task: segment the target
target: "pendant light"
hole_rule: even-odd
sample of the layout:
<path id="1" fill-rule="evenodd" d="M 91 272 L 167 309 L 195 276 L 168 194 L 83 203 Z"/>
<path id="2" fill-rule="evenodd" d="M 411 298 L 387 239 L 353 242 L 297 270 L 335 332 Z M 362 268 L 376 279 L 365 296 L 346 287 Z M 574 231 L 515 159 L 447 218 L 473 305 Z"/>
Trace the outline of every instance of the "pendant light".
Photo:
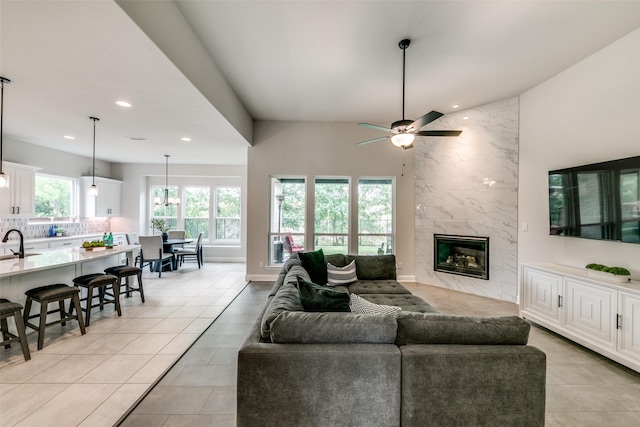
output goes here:
<path id="1" fill-rule="evenodd" d="M 165 187 L 163 192 L 164 194 L 164 200 L 160 201 L 160 198 L 155 198 L 155 205 L 163 205 L 167 207 L 173 205 L 179 205 L 179 199 L 169 198 L 168 177 L 168 161 L 170 156 L 165 154 L 166 161 L 165 176 Z"/>
<path id="2" fill-rule="evenodd" d="M 92 184 L 89 190 L 89 195 L 94 196 L 98 196 L 98 188 L 95 183 L 95 161 L 96 131 L 96 121 L 99 121 L 100 119 L 96 117 L 89 117 L 93 122 L 93 150 L 92 163 L 93 161 L 92 168 Z"/>
<path id="3" fill-rule="evenodd" d="M 2 151 L 3 144 L 2 140 L 3 136 L 3 101 L 4 83 L 9 83 L 12 81 L 9 79 L 4 77 L 0 77 L 0 187 L 9 187 L 8 177 L 4 173 L 2 169 L 2 162 L 3 158 Z"/>

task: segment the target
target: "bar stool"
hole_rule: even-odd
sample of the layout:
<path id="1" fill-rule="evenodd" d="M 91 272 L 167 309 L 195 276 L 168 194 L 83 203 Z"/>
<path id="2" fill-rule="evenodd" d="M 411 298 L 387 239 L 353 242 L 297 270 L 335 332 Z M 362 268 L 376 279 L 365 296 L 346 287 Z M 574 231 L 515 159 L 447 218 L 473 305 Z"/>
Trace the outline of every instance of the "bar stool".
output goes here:
<path id="1" fill-rule="evenodd" d="M 119 316 L 121 316 L 121 310 L 119 298 L 119 293 L 118 278 L 112 275 L 108 275 L 101 273 L 94 273 L 77 277 L 73 279 L 74 285 L 79 288 L 82 287 L 87 289 L 87 297 L 79 299 L 86 302 L 85 307 L 81 309 L 85 312 L 85 327 L 90 325 L 91 308 L 100 307 L 101 312 L 104 308 L 104 304 L 109 304 L 113 303 Z M 110 285 L 114 293 L 112 294 L 105 292 Z M 93 305 L 93 298 L 99 297 L 99 302 Z M 97 288 L 98 290 L 98 295 L 94 296 L 92 291 Z M 111 299 L 107 299 L 106 296 L 111 296 Z"/>
<path id="2" fill-rule="evenodd" d="M 131 292 L 135 291 L 140 293 L 142 303 L 145 302 L 142 280 L 142 269 L 138 267 L 126 265 L 121 265 L 117 266 L 111 267 L 104 270 L 105 274 L 117 276 L 118 280 L 117 286 L 122 294 L 122 279 L 126 278 L 124 286 L 127 297 L 131 297 Z M 129 282 L 131 276 L 137 276 L 138 287 L 132 287 Z"/>
<path id="3" fill-rule="evenodd" d="M 3 298 L 0 298 L 0 320 L 3 340 L 1 344 L 7 349 L 11 347 L 11 342 L 20 342 L 25 361 L 29 361 L 31 357 L 26 335 L 25 327 L 23 322 L 22 305 L 15 303 Z M 9 332 L 7 318 L 14 317 L 15 324 L 18 334 L 17 336 Z"/>
<path id="4" fill-rule="evenodd" d="M 24 325 L 38 331 L 38 350 L 43 349 L 45 327 L 61 323 L 64 327 L 67 321 L 74 319 L 78 321 L 82 335 L 85 335 L 85 328 L 80 308 L 79 293 L 79 289 L 63 284 L 52 284 L 28 290 L 25 294 L 27 297 L 23 318 L 24 318 Z M 40 314 L 30 315 L 31 306 L 33 301 L 40 303 Z M 47 315 L 58 312 L 60 313 L 60 320 L 47 323 Z M 59 308 L 54 310 L 48 311 L 48 303 L 58 302 Z M 65 312 L 64 303 L 67 298 L 71 300 L 69 313 Z M 39 326 L 35 326 L 28 321 L 33 318 L 39 318 Z M 73 316 L 72 311 L 75 306 L 77 314 Z"/>

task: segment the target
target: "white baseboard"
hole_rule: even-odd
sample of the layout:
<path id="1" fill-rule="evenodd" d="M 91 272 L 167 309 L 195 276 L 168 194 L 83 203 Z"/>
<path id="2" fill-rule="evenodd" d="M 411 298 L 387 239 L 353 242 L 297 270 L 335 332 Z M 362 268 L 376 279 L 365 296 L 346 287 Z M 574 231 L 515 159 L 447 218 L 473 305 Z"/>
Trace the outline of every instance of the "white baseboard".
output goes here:
<path id="1" fill-rule="evenodd" d="M 204 257 L 204 262 L 215 262 L 226 263 L 224 262 L 231 263 L 246 263 L 246 258 L 244 257 Z"/>
<path id="2" fill-rule="evenodd" d="M 416 280 L 415 275 L 400 275 L 398 276 L 397 277 L 397 281 L 400 282 L 415 282 Z"/>

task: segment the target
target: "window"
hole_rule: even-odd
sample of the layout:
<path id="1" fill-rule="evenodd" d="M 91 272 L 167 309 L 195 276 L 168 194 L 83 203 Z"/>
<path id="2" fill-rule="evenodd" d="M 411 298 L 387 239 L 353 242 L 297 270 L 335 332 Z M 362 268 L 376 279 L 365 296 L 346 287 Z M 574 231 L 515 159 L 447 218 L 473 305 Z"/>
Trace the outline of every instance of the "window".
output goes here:
<path id="1" fill-rule="evenodd" d="M 345 178 L 316 178 L 314 187 L 315 195 L 314 218 L 315 218 L 314 237 L 314 249 L 322 248 L 325 254 L 340 253 L 349 253 L 349 199 L 350 190 L 349 179 Z"/>
<path id="2" fill-rule="evenodd" d="M 216 240 L 240 240 L 241 194 L 240 187 L 217 187 L 215 193 L 215 220 Z"/>
<path id="3" fill-rule="evenodd" d="M 36 174 L 35 179 L 35 213 L 36 217 L 63 220 L 77 215 L 77 184 L 75 180 L 70 178 L 40 174 Z"/>
<path id="4" fill-rule="evenodd" d="M 184 192 L 184 227 L 187 237 L 192 238 L 197 238 L 202 231 L 204 240 L 209 240 L 209 217 L 210 195 L 210 191 L 209 187 L 185 187 Z"/>
<path id="5" fill-rule="evenodd" d="M 271 181 L 271 209 L 269 242 L 270 264 L 281 264 L 290 254 L 304 249 L 304 238 L 306 217 L 305 213 L 306 205 L 306 178 L 279 178 L 273 177 Z"/>
<path id="6" fill-rule="evenodd" d="M 394 232 L 393 209 L 394 204 L 393 197 L 393 179 L 359 179 L 358 184 L 358 254 L 382 254 L 393 253 L 393 238 Z"/>
<path id="7" fill-rule="evenodd" d="M 178 187 L 174 186 L 168 186 L 168 196 L 170 201 L 174 202 L 174 204 L 167 206 L 164 204 L 157 204 L 164 201 L 165 197 L 164 186 L 152 186 L 151 190 L 152 210 L 152 215 L 151 219 L 157 219 L 155 218 L 164 219 L 168 224 L 171 229 L 177 229 L 179 205 L 175 202 L 179 200 L 178 193 Z"/>

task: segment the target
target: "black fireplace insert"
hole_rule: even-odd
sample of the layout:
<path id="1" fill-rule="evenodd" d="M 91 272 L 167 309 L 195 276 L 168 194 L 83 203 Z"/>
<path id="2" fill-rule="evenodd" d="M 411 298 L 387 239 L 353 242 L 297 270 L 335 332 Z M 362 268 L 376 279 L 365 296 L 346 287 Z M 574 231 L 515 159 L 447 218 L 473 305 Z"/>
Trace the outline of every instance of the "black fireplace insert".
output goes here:
<path id="1" fill-rule="evenodd" d="M 434 234 L 434 270 L 436 271 L 467 276 L 489 280 L 489 237 L 464 236 L 454 235 Z"/>

